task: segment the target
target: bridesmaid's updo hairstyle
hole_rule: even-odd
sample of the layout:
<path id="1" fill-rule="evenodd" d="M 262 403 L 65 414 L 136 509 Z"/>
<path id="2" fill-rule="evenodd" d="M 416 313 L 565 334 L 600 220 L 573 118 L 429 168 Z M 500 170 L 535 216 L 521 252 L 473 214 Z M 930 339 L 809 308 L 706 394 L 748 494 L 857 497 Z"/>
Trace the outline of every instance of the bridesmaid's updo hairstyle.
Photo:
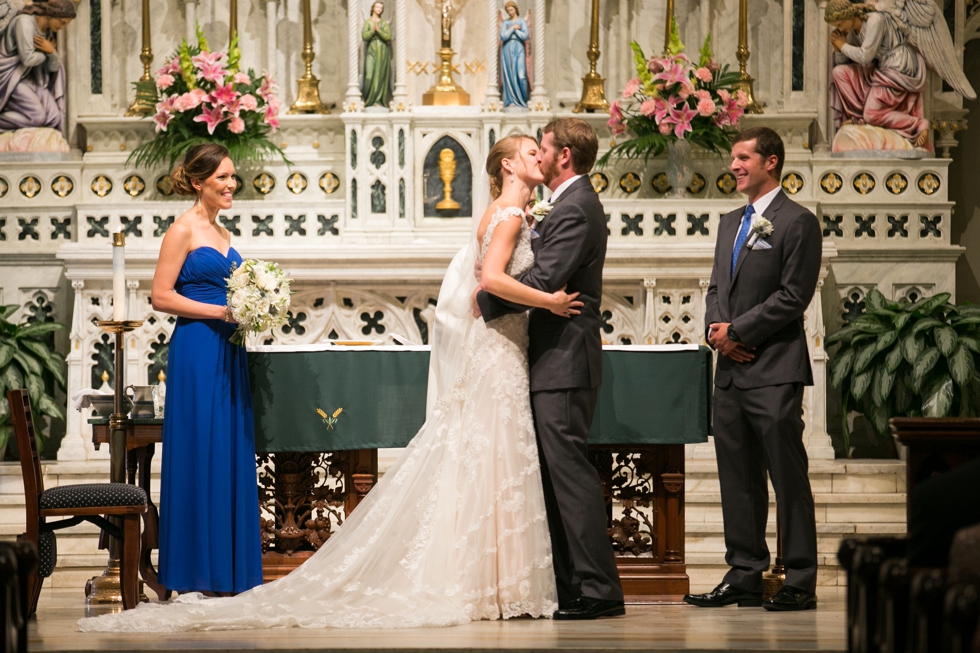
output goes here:
<path id="1" fill-rule="evenodd" d="M 505 159 L 513 159 L 519 152 L 522 141 L 526 139 L 534 141 L 532 137 L 525 134 L 513 134 L 496 142 L 488 154 L 486 165 L 486 171 L 489 177 L 491 199 L 497 199 L 502 191 L 504 170 L 501 163 Z"/>
<path id="2" fill-rule="evenodd" d="M 172 190 L 179 195 L 188 196 L 196 195 L 198 191 L 194 187 L 191 181 L 196 180 L 202 182 L 208 178 L 214 173 L 225 158 L 230 158 L 229 149 L 217 143 L 205 143 L 193 147 L 187 152 L 182 163 L 178 164 L 171 174 L 170 179 Z"/>

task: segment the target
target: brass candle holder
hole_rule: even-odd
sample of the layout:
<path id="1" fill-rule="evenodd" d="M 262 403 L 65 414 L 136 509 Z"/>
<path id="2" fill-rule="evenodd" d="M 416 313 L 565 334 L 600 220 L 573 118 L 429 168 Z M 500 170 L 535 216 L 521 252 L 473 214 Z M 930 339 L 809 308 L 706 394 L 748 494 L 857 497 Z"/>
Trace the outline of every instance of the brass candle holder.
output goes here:
<path id="1" fill-rule="evenodd" d="M 143 74 L 136 83 L 136 95 L 134 101 L 124 115 L 128 117 L 142 117 L 155 112 L 157 98 L 153 80 L 150 71 L 150 67 L 153 60 L 153 55 L 151 47 L 151 34 L 149 10 L 149 0 L 142 0 L 142 46 L 139 58 L 143 66 Z"/>
<path id="2" fill-rule="evenodd" d="M 110 431 L 110 483 L 127 483 L 127 468 L 126 433 L 131 420 L 123 407 L 123 391 L 125 387 L 124 334 L 142 326 L 143 320 L 104 320 L 97 323 L 105 332 L 115 334 L 114 369 L 114 409 L 109 421 Z M 109 537 L 108 542 L 109 557 L 107 567 L 101 575 L 92 578 L 86 584 L 86 601 L 89 605 L 122 604 L 120 565 L 120 547 L 117 538 Z M 118 518 L 108 518 L 121 529 L 122 525 Z M 141 601 L 146 599 L 141 592 Z"/>
<path id="3" fill-rule="evenodd" d="M 763 575 L 763 598 L 767 600 L 777 593 L 783 587 L 786 577 L 786 570 L 782 558 L 782 540 L 780 523 L 777 515 L 776 521 L 777 541 L 777 549 L 774 563 L 771 571 Z"/>
<path id="4" fill-rule="evenodd" d="M 574 113 L 602 111 L 607 113 L 610 106 L 604 95 L 604 78 L 597 71 L 597 62 L 600 56 L 599 43 L 599 0 L 592 0 L 591 18 L 590 46 L 587 54 L 590 64 L 590 71 L 583 79 L 583 88 L 580 102 L 573 109 Z"/>
<path id="5" fill-rule="evenodd" d="M 301 57 L 305 65 L 304 75 L 297 80 L 298 88 L 298 94 L 296 100 L 287 112 L 289 114 L 328 114 L 329 110 L 321 101 L 319 94 L 319 79 L 312 73 L 312 64 L 315 58 L 313 46 L 312 24 L 310 0 L 302 0 L 303 22 L 303 32 L 304 44 Z"/>
<path id="6" fill-rule="evenodd" d="M 751 114 L 763 114 L 763 109 L 755 101 L 753 88 L 754 80 L 747 72 L 747 63 L 751 53 L 748 48 L 747 21 L 747 0 L 739 0 L 739 42 L 736 56 L 739 63 L 740 79 L 733 84 L 736 89 L 741 90 L 745 93 L 748 101 L 745 112 Z"/>

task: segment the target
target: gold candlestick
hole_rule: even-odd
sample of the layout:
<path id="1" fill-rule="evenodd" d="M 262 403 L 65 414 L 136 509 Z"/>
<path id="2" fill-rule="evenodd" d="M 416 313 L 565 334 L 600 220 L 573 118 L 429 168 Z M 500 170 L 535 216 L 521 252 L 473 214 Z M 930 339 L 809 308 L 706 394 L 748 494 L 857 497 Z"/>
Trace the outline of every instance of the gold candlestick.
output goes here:
<path id="1" fill-rule="evenodd" d="M 114 408 L 110 420 L 110 481 L 114 483 L 127 483 L 126 464 L 126 433 L 130 420 L 128 414 L 123 408 L 123 402 L 125 383 L 124 334 L 142 326 L 143 320 L 107 320 L 98 322 L 98 326 L 108 333 L 115 334 L 114 371 Z M 100 576 L 93 577 L 86 584 L 86 602 L 91 605 L 122 604 L 120 564 L 121 554 L 118 538 L 109 537 L 109 556 L 107 567 Z M 110 517 L 110 521 L 121 527 L 120 518 Z M 141 592 L 140 601 L 147 601 Z M 144 8 L 148 1 L 144 0 Z"/>
<path id="2" fill-rule="evenodd" d="M 238 14 L 238 9 L 237 0 L 230 0 L 229 30 L 229 45 L 237 32 Z"/>
<path id="3" fill-rule="evenodd" d="M 136 84 L 136 95 L 134 101 L 124 115 L 128 117 L 138 116 L 142 117 L 154 112 L 157 99 L 156 89 L 150 71 L 150 66 L 153 60 L 151 45 L 151 34 L 149 10 L 149 0 L 142 0 L 142 44 L 140 60 L 143 65 L 143 74 Z"/>
<path id="4" fill-rule="evenodd" d="M 574 113 L 602 111 L 609 111 L 609 105 L 604 94 L 604 78 L 597 73 L 596 66 L 601 53 L 599 49 L 599 0 L 592 0 L 590 45 L 587 56 L 590 62 L 590 72 L 583 79 L 583 88 L 581 100 L 573 110 Z"/>
<path id="5" fill-rule="evenodd" d="M 663 54 L 666 57 L 669 53 L 669 46 L 672 34 L 672 30 L 674 14 L 674 0 L 667 0 L 667 11 L 665 31 L 665 36 Z"/>
<path id="6" fill-rule="evenodd" d="M 746 94 L 748 103 L 744 112 L 752 114 L 763 114 L 763 109 L 755 102 L 753 87 L 754 80 L 747 72 L 746 68 L 750 53 L 748 48 L 747 23 L 747 0 L 739 0 L 739 43 L 736 56 L 739 62 L 740 78 L 734 85 L 737 89 L 741 90 Z"/>
<path id="7" fill-rule="evenodd" d="M 329 110 L 321 102 L 319 94 L 319 80 L 312 72 L 312 63 L 315 57 L 313 46 L 312 25 L 310 0 L 302 0 L 303 18 L 303 31 L 304 43 L 303 50 L 301 55 L 305 65 L 305 74 L 297 80 L 298 86 L 298 95 L 295 101 L 287 113 L 292 114 L 306 113 L 317 114 L 328 114 Z"/>
<path id="8" fill-rule="evenodd" d="M 777 514 L 776 524 L 777 546 L 777 550 L 774 564 L 770 572 L 763 575 L 763 599 L 769 599 L 783 587 L 786 577 L 786 570 L 782 558 L 782 548 L 781 527 Z"/>
<path id="9" fill-rule="evenodd" d="M 440 150 L 439 159 L 439 164 L 440 178 L 443 182 L 444 186 L 444 199 L 435 205 L 437 210 L 455 210 L 460 208 L 460 204 L 452 198 L 452 183 L 455 177 L 456 169 L 456 163 L 454 151 L 447 148 Z"/>
<path id="10" fill-rule="evenodd" d="M 453 71 L 452 60 L 456 53 L 451 48 L 451 31 L 454 17 L 452 0 L 443 0 L 441 8 L 441 47 L 437 54 L 440 58 L 440 77 L 437 83 L 423 94 L 423 106 L 465 106 L 470 104 L 470 94 L 454 82 L 452 75 Z"/>

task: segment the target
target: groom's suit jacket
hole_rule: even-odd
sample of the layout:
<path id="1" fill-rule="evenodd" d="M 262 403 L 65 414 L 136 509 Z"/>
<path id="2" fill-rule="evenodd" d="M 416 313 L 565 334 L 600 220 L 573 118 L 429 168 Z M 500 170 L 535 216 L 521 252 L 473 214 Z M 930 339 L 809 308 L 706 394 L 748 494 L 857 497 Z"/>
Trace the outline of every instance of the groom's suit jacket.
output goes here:
<path id="1" fill-rule="evenodd" d="M 737 363 L 725 356 L 719 356 L 716 368 L 715 385 L 724 388 L 733 382 L 738 389 L 749 389 L 797 382 L 813 386 L 813 380 L 803 320 L 803 315 L 814 294 L 820 270 L 822 239 L 818 222 L 813 213 L 788 198 L 780 190 L 762 215 L 772 223 L 773 233 L 765 239 L 772 247 L 768 249 L 742 248 L 733 276 L 731 272 L 732 251 L 745 206 L 723 216 L 719 226 L 712 274 L 706 297 L 705 326 L 715 323 L 731 323 L 740 339 L 756 357 L 748 363 Z"/>
<path id="2" fill-rule="evenodd" d="M 584 303 L 580 314 L 567 318 L 558 316 L 545 309 L 531 308 L 529 324 L 529 359 L 531 392 L 577 388 L 597 388 L 601 383 L 601 329 L 600 307 L 602 291 L 602 271 L 606 252 L 607 230 L 603 207 L 586 175 L 571 184 L 556 200 L 551 211 L 536 228 L 537 238 L 532 237 L 531 245 L 535 255 L 534 266 L 519 279 L 528 286 L 551 293 L 567 285 L 566 293 L 580 292 L 578 299 Z M 484 319 L 489 321 L 506 314 L 525 311 L 528 307 L 511 303 L 481 290 L 477 297 Z"/>

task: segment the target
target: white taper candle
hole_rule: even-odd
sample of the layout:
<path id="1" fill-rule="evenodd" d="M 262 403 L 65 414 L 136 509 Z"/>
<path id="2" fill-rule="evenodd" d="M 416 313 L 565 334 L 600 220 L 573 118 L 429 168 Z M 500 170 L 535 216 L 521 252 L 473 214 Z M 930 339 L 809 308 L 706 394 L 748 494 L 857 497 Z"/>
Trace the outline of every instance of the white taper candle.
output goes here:
<path id="1" fill-rule="evenodd" d="M 125 238 L 122 231 L 113 232 L 112 278 L 113 282 L 113 321 L 125 321 L 126 292 L 125 271 Z"/>

